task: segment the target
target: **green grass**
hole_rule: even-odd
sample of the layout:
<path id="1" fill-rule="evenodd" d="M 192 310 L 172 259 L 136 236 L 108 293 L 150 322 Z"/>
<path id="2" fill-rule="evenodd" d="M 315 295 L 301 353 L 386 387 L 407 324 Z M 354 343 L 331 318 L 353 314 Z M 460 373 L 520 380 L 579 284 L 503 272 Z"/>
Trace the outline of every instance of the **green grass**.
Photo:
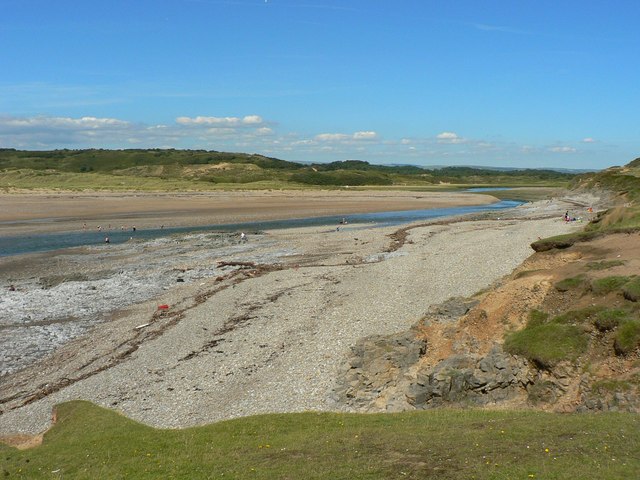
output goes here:
<path id="1" fill-rule="evenodd" d="M 315 413 L 258 416 L 224 422 L 209 426 L 182 430 L 155 430 L 85 402 L 71 402 L 59 406 L 57 425 L 46 434 L 44 444 L 32 450 L 20 451 L 0 446 L 0 475 L 9 479 L 219 479 L 384 479 L 397 478 L 420 479 L 606 479 L 635 478 L 640 470 L 637 448 L 640 443 L 640 416 L 620 413 L 559 415 L 541 412 L 517 412 L 470 410 L 446 410 L 371 415 Z"/>
<path id="2" fill-rule="evenodd" d="M 589 321 L 594 317 L 598 315 L 603 311 L 605 307 L 599 305 L 595 305 L 584 308 L 575 310 L 569 310 L 560 315 L 554 317 L 551 321 L 560 324 L 583 324 Z"/>
<path id="3" fill-rule="evenodd" d="M 585 279 L 584 275 L 577 275 L 579 276 L 567 278 L 555 283 L 554 287 L 560 292 L 564 292 L 583 286 L 585 283 Z"/>
<path id="4" fill-rule="evenodd" d="M 638 378 L 633 378 L 630 380 L 622 380 L 610 379 L 600 380 L 593 383 L 591 387 L 592 391 L 597 394 L 601 394 L 621 392 L 625 392 L 630 390 L 638 384 Z"/>
<path id="5" fill-rule="evenodd" d="M 617 328 L 614 344 L 615 352 L 621 355 L 626 355 L 635 351 L 640 345 L 640 320 L 631 320 L 623 323 Z"/>
<path id="6" fill-rule="evenodd" d="M 622 289 L 623 286 L 629 282 L 630 278 L 625 276 L 610 276 L 599 279 L 591 280 L 591 289 L 594 294 L 601 295 L 605 295 L 614 291 Z"/>
<path id="7" fill-rule="evenodd" d="M 598 271 L 612 268 L 618 266 L 622 266 L 627 262 L 620 260 L 602 260 L 604 261 L 592 262 L 587 262 L 586 266 L 588 270 Z"/>
<path id="8" fill-rule="evenodd" d="M 628 283 L 624 285 L 623 289 L 622 289 L 624 297 L 629 300 L 637 303 L 640 299 L 640 277 L 636 277 L 631 279 Z"/>
<path id="9" fill-rule="evenodd" d="M 597 313 L 594 324 L 598 330 L 603 331 L 613 330 L 623 323 L 631 319 L 630 313 L 624 310 L 618 309 L 608 309 Z"/>
<path id="10" fill-rule="evenodd" d="M 504 343 L 504 350 L 510 353 L 523 356 L 541 368 L 547 369 L 551 368 L 561 361 L 566 360 L 572 361 L 586 351 L 588 346 L 588 339 L 582 328 L 572 325 L 551 322 L 532 326 L 527 326 L 523 329 L 512 333 L 507 336 Z"/>
<path id="11" fill-rule="evenodd" d="M 535 309 L 530 311 L 528 317 L 526 327 L 533 327 L 541 325 L 547 322 L 549 315 L 548 313 Z"/>

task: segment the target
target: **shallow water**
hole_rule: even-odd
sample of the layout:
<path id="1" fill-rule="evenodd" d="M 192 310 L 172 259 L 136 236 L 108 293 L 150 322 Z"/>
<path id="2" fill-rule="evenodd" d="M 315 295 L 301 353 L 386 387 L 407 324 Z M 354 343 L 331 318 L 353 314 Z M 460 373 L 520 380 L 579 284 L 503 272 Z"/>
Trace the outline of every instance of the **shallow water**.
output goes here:
<path id="1" fill-rule="evenodd" d="M 90 231 L 24 235 L 0 237 L 0 257 L 57 250 L 67 248 L 105 244 L 105 237 L 108 236 L 111 244 L 123 243 L 133 240 L 146 240 L 193 232 L 203 232 L 216 231 L 221 232 L 254 231 L 284 228 L 330 225 L 337 225 L 345 216 L 350 223 L 373 223 L 382 226 L 395 225 L 422 220 L 473 213 L 499 210 L 516 207 L 523 202 L 505 200 L 488 205 L 401 211 L 381 212 L 363 214 L 341 215 L 294 219 L 203 226 L 139 229 L 134 232 L 130 230 Z"/>

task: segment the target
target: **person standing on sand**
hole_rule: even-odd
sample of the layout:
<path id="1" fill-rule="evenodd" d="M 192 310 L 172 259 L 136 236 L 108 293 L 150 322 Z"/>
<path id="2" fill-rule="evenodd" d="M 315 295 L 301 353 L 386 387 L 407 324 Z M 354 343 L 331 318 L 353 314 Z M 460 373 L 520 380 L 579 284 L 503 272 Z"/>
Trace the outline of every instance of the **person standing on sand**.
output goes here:
<path id="1" fill-rule="evenodd" d="M 240 241 L 242 242 L 246 242 L 247 240 L 246 234 L 243 232 L 241 232 L 240 237 Z"/>

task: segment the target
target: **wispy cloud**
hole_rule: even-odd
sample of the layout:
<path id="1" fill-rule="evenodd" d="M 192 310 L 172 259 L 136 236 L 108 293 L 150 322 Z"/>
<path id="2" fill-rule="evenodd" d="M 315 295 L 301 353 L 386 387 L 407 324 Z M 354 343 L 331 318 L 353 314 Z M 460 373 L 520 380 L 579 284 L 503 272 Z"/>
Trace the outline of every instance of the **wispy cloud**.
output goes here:
<path id="1" fill-rule="evenodd" d="M 212 117 L 198 116 L 193 118 L 189 117 L 180 117 L 176 118 L 176 123 L 186 126 L 205 126 L 228 127 L 253 127 L 257 125 L 262 125 L 263 121 L 261 117 L 257 115 L 249 115 L 241 118 L 237 117 Z"/>
<path id="2" fill-rule="evenodd" d="M 324 133 L 316 135 L 314 139 L 319 142 L 350 142 L 367 141 L 376 140 L 378 136 L 377 132 L 371 131 L 359 131 L 351 134 L 339 133 Z"/>
<path id="3" fill-rule="evenodd" d="M 550 148 L 549 151 L 556 153 L 574 153 L 578 150 L 576 148 L 568 146 L 556 146 Z"/>

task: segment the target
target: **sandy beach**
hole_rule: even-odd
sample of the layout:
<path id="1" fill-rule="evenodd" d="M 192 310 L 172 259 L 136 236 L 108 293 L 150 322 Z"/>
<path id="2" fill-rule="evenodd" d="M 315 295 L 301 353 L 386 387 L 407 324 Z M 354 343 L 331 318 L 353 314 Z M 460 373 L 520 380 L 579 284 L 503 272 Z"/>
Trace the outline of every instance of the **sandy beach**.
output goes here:
<path id="1" fill-rule="evenodd" d="M 3 376 L 0 391 L 0 435 L 39 433 L 49 426 L 53 405 L 71 399 L 85 399 L 115 410 L 149 425 L 166 428 L 185 427 L 259 413 L 343 409 L 333 399 L 336 375 L 351 347 L 362 337 L 405 330 L 423 316 L 430 306 L 454 296 L 470 296 L 509 273 L 533 252 L 529 245 L 537 238 L 570 232 L 583 225 L 578 222 L 567 224 L 560 219 L 566 209 L 576 209 L 580 201 L 557 200 L 540 202 L 471 219 L 415 224 L 402 242 L 393 235 L 399 227 L 375 228 L 351 224 L 339 230 L 313 227 L 263 232 L 241 244 L 236 238 L 212 238 L 200 233 L 178 242 L 144 244 L 128 255 L 164 256 L 156 272 L 161 272 L 166 282 L 151 300 L 136 302 L 112 312 L 81 335 L 25 369 Z M 59 283 L 44 290 L 61 296 L 80 291 L 79 297 L 109 286 L 113 278 L 92 278 L 88 274 L 78 280 Z M 78 261 L 72 254 L 67 265 L 60 259 L 61 271 Z M 202 245 L 218 241 L 214 255 Z M 125 271 L 126 258 L 110 270 L 119 271 Z M 96 246 L 96 259 L 105 251 Z M 124 295 L 114 290 L 114 298 Z"/>
<path id="2" fill-rule="evenodd" d="M 141 228 L 184 226 L 215 225 L 262 220 L 272 220 L 386 211 L 411 210 L 488 204 L 497 200 L 489 195 L 468 193 L 436 192 L 402 192 L 337 190 L 333 191 L 235 191 L 192 193 L 24 193 L 0 194 L 0 235 L 16 235 L 24 233 L 38 233 L 81 230 L 84 224 L 90 229 L 137 225 Z"/>

